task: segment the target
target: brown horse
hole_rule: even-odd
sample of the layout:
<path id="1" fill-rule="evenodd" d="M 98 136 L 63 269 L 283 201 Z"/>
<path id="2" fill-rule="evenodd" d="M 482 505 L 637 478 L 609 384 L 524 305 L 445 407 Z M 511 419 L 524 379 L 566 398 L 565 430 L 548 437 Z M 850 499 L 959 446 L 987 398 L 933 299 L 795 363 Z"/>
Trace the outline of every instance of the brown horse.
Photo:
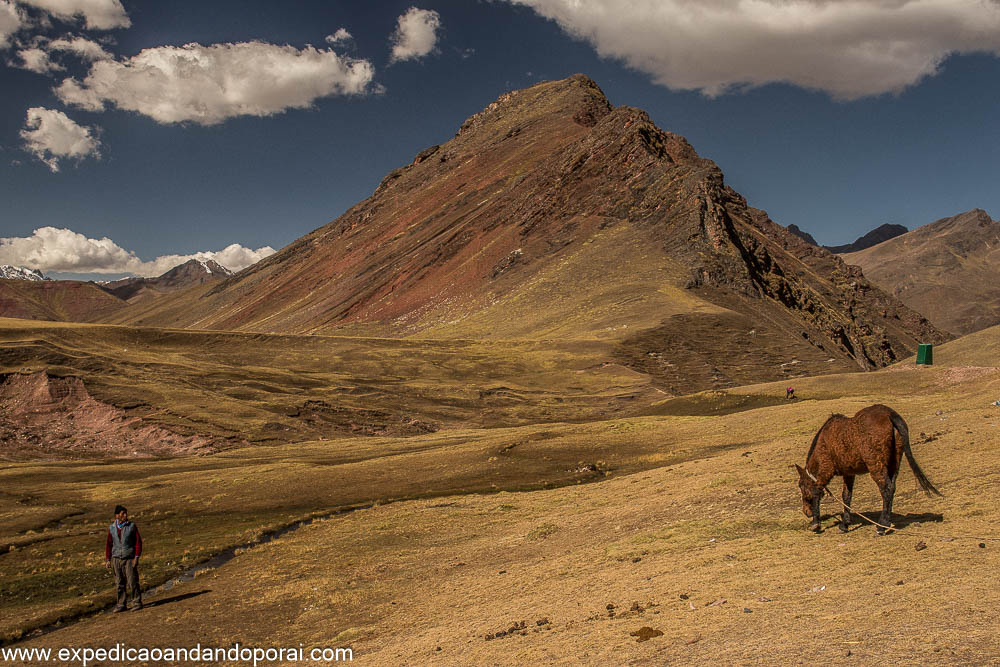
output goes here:
<path id="1" fill-rule="evenodd" d="M 796 465 L 800 478 L 799 483 L 805 516 L 812 518 L 811 529 L 820 532 L 820 501 L 827 485 L 835 475 L 843 476 L 842 498 L 845 505 L 850 506 L 856 474 L 870 473 L 881 493 L 883 505 L 879 523 L 888 527 L 891 516 L 894 493 L 901 460 L 904 454 L 922 489 L 929 494 L 942 495 L 929 481 L 915 461 L 910 447 L 908 427 L 900 415 L 885 405 L 878 404 L 862 409 L 852 419 L 836 413 L 832 415 L 819 430 L 813 440 L 807 458 L 805 468 Z M 847 532 L 851 521 L 850 510 L 845 507 L 839 530 Z M 885 528 L 876 527 L 878 534 L 884 534 Z"/>

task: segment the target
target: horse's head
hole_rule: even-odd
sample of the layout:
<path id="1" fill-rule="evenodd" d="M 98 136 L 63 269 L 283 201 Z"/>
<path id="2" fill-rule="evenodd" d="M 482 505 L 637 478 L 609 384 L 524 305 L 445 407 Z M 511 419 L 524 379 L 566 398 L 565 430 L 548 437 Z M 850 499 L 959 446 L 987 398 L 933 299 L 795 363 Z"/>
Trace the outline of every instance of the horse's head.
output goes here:
<path id="1" fill-rule="evenodd" d="M 818 520 L 818 517 L 813 517 L 813 508 L 817 497 L 821 497 L 823 492 L 816 478 L 804 468 L 796 464 L 795 467 L 799 474 L 799 486 L 802 496 L 802 508 L 806 517 Z"/>

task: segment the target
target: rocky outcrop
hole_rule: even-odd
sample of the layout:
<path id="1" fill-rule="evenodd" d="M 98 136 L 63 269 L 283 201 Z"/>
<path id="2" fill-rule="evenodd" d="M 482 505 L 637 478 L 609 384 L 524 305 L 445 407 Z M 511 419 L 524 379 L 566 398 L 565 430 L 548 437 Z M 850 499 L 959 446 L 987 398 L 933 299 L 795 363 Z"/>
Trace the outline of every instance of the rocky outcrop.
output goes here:
<path id="1" fill-rule="evenodd" d="M 797 236 L 808 243 L 815 246 L 819 246 L 819 244 L 812 235 L 798 227 L 797 225 L 792 224 L 787 227 L 789 232 Z"/>

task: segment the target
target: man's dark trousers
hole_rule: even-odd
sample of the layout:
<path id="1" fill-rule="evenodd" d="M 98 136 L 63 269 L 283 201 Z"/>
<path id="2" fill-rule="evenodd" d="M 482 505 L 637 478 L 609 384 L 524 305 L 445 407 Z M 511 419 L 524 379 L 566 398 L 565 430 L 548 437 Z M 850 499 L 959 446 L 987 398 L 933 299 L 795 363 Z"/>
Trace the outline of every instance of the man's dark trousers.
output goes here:
<path id="1" fill-rule="evenodd" d="M 126 585 L 130 591 L 133 607 L 142 607 L 142 601 L 138 578 L 138 567 L 133 558 L 126 558 L 112 557 L 112 563 L 117 589 L 117 609 L 124 609 L 126 605 Z"/>

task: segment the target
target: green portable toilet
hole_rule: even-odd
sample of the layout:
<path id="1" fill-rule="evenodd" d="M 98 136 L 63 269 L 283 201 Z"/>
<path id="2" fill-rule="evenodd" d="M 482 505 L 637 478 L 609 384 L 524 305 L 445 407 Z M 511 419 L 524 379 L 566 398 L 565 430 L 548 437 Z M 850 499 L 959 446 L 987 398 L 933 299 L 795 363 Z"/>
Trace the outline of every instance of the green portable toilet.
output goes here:
<path id="1" fill-rule="evenodd" d="M 932 353 L 933 345 L 929 344 L 919 344 L 916 359 L 916 364 L 932 365 L 933 361 L 933 355 Z"/>

